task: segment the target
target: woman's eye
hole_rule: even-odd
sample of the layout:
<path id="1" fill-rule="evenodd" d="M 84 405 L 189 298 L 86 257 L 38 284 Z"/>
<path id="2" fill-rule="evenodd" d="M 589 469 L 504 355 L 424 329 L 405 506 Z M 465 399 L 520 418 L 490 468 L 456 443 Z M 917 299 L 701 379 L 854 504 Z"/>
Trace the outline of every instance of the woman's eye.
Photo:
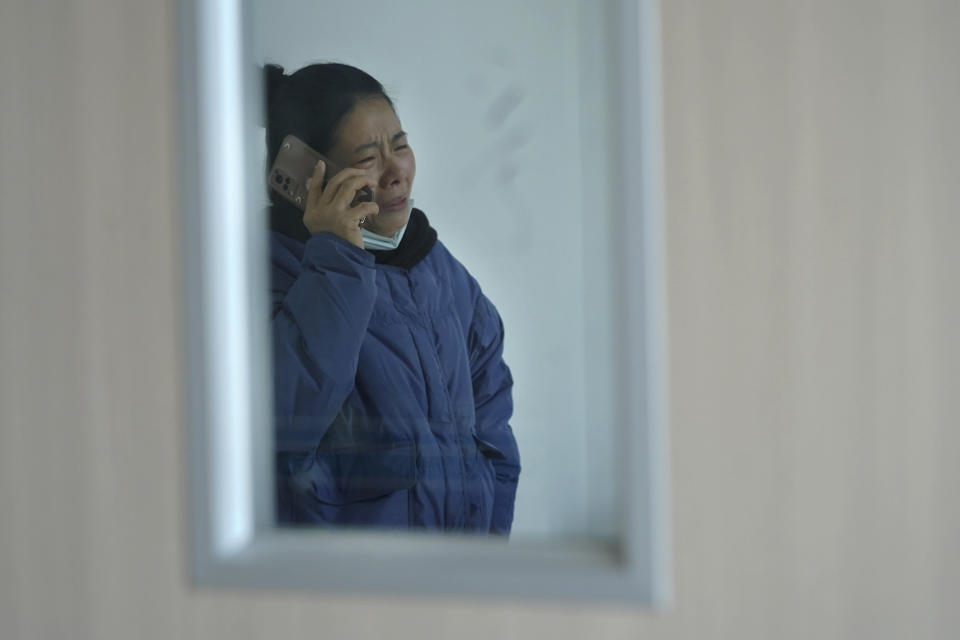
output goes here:
<path id="1" fill-rule="evenodd" d="M 407 149 L 409 145 L 405 144 L 398 146 L 394 149 L 397 151 L 404 150 L 402 149 Z"/>
<path id="2" fill-rule="evenodd" d="M 363 164 L 372 162 L 375 158 L 371 156 L 365 158 L 358 161 L 358 164 Z"/>

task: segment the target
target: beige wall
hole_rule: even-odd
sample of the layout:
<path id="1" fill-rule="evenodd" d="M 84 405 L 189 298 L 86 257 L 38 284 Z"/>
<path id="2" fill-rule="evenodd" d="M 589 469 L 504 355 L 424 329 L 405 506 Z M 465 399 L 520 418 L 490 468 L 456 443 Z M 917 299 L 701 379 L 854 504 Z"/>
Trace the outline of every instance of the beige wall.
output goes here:
<path id="1" fill-rule="evenodd" d="M 673 493 L 677 603 L 673 611 L 658 615 L 626 609 L 197 590 L 187 584 L 185 559 L 183 397 L 177 378 L 182 344 L 175 165 L 174 24 L 171 3 L 145 1 L 68 3 L 6 0 L 0 11 L 0 637 L 7 638 L 601 638 L 948 638 L 960 636 L 960 488 L 958 420 L 960 292 L 955 244 L 960 235 L 960 74 L 960 5 L 952 0 L 883 2 L 664 1 Z"/>

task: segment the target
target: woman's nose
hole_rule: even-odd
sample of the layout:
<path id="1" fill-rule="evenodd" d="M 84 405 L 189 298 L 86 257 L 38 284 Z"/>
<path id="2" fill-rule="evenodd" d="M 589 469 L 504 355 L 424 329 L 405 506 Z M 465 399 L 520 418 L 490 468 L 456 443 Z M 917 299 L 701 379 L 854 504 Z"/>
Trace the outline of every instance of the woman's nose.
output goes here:
<path id="1" fill-rule="evenodd" d="M 404 176 L 404 169 L 403 164 L 396 159 L 389 159 L 385 165 L 381 178 L 381 184 L 386 187 L 394 185 L 400 182 Z"/>

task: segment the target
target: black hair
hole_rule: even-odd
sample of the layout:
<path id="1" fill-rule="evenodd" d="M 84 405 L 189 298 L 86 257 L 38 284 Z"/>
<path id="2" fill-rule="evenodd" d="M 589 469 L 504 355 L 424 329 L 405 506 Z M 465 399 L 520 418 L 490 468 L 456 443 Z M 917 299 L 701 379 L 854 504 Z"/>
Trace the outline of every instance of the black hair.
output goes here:
<path id="1" fill-rule="evenodd" d="M 282 67 L 270 63 L 264 66 L 267 161 L 268 169 L 279 150 L 284 137 L 292 133 L 318 152 L 328 154 L 336 142 L 335 138 L 340 124 L 359 101 L 375 97 L 383 98 L 393 110 L 393 103 L 380 82 L 362 70 L 342 63 L 320 63 L 304 67 L 292 74 L 285 75 Z M 271 209 L 271 228 L 303 241 L 310 236 L 302 222 L 302 213 L 270 189 Z"/>

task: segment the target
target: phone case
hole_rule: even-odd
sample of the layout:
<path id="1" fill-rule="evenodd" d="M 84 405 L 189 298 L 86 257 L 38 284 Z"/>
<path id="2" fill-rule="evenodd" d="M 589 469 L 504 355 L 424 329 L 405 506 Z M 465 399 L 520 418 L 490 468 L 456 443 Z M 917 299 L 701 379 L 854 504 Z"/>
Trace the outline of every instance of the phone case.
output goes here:
<path id="1" fill-rule="evenodd" d="M 325 164 L 324 181 L 321 185 L 324 189 L 328 180 L 342 169 L 321 154 L 310 147 L 296 136 L 288 135 L 283 140 L 268 176 L 269 186 L 302 211 L 305 210 L 308 193 L 307 181 L 313 174 L 318 161 L 323 160 Z M 355 206 L 359 202 L 370 202 L 373 198 L 372 192 L 367 186 L 358 191 L 351 206 Z"/>

